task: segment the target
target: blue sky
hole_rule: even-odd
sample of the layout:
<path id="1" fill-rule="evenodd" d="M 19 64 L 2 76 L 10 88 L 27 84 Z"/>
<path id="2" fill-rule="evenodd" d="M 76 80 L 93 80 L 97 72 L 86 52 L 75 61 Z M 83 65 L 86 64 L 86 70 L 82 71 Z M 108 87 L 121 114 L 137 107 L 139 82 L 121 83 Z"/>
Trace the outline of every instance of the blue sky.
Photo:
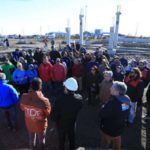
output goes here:
<path id="1" fill-rule="evenodd" d="M 65 27 L 67 26 L 67 20 L 70 20 L 71 33 L 79 33 L 79 15 L 81 8 L 86 9 L 86 24 L 85 26 L 86 30 L 93 31 L 97 28 L 108 32 L 110 27 L 113 23 L 115 16 L 116 9 L 118 4 L 121 5 L 121 11 L 119 33 L 133 35 L 139 35 L 150 36 L 150 10 L 149 8 L 150 4 L 150 0 L 0 0 L 0 33 L 3 34 L 34 34 L 38 34 L 42 33 L 43 34 L 49 31 L 65 31 Z"/>

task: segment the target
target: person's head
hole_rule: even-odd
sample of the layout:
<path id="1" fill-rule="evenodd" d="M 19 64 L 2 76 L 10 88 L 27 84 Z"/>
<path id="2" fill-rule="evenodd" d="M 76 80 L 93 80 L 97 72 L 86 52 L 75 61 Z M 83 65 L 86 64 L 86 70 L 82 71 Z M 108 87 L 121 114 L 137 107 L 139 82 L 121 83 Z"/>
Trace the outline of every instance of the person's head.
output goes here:
<path id="1" fill-rule="evenodd" d="M 19 62 L 24 63 L 25 61 L 24 57 L 19 57 Z"/>
<path id="2" fill-rule="evenodd" d="M 137 63 L 135 59 L 132 59 L 130 62 L 131 67 L 136 67 L 137 65 Z"/>
<path id="3" fill-rule="evenodd" d="M 46 56 L 44 56 L 43 59 L 43 64 L 47 64 L 49 61 L 48 57 Z"/>
<path id="4" fill-rule="evenodd" d="M 111 95 L 116 96 L 121 95 L 125 95 L 127 91 L 127 87 L 125 83 L 124 82 L 114 81 L 112 87 L 111 85 L 110 91 Z"/>
<path id="5" fill-rule="evenodd" d="M 34 65 L 32 64 L 30 64 L 29 67 L 30 70 L 33 70 L 34 69 Z"/>
<path id="6" fill-rule="evenodd" d="M 66 93 L 70 92 L 74 92 L 78 90 L 78 84 L 76 80 L 77 79 L 75 79 L 72 77 L 71 77 L 67 79 L 63 82 L 64 88 L 65 86 L 64 92 Z"/>
<path id="7" fill-rule="evenodd" d="M 17 48 L 14 50 L 17 52 L 19 52 L 19 49 Z"/>
<path id="8" fill-rule="evenodd" d="M 81 64 L 81 58 L 78 58 L 77 60 L 77 64 Z"/>
<path id="9" fill-rule="evenodd" d="M 145 63 L 146 65 L 145 60 L 140 60 L 139 62 L 139 66 L 138 66 L 140 70 L 142 70 L 146 67 Z"/>
<path id="10" fill-rule="evenodd" d="M 22 56 L 24 57 L 28 54 L 27 53 L 24 49 L 22 52 Z"/>
<path id="11" fill-rule="evenodd" d="M 0 73 L 0 80 L 6 80 L 6 75 L 4 73 Z"/>
<path id="12" fill-rule="evenodd" d="M 97 61 L 96 60 L 96 56 L 94 55 L 92 55 L 91 60 L 93 62 Z"/>
<path id="13" fill-rule="evenodd" d="M 67 51 L 64 51 L 63 56 L 64 57 L 68 57 L 68 55 Z"/>
<path id="14" fill-rule="evenodd" d="M 115 61 L 113 62 L 119 62 L 120 60 L 119 61 L 119 56 L 115 55 L 113 60 Z"/>
<path id="15" fill-rule="evenodd" d="M 139 68 L 133 68 L 133 69 L 130 73 L 130 78 L 133 79 L 140 79 L 141 77 L 141 70 L 140 72 Z"/>
<path id="16" fill-rule="evenodd" d="M 99 71 L 97 66 L 93 66 L 91 69 L 91 73 L 93 74 L 97 74 Z"/>
<path id="17" fill-rule="evenodd" d="M 108 81 L 112 80 L 113 74 L 113 72 L 111 71 L 104 71 L 104 80 Z"/>
<path id="18" fill-rule="evenodd" d="M 31 84 L 31 89 L 35 91 L 38 91 L 42 89 L 42 80 L 39 78 L 34 78 Z"/>
<path id="19" fill-rule="evenodd" d="M 101 64 L 108 65 L 109 64 L 107 59 L 103 58 L 102 57 L 102 61 Z"/>
<path id="20" fill-rule="evenodd" d="M 86 59 L 89 60 L 91 59 L 91 54 L 90 53 L 86 53 L 85 56 Z"/>
<path id="21" fill-rule="evenodd" d="M 37 47 L 35 50 L 36 52 L 40 52 L 40 48 Z"/>
<path id="22" fill-rule="evenodd" d="M 56 58 L 56 64 L 57 64 L 61 63 L 61 59 L 60 58 Z"/>
<path id="23" fill-rule="evenodd" d="M 120 66 L 116 66 L 116 72 L 119 73 L 122 71 L 122 67 Z"/>
<path id="24" fill-rule="evenodd" d="M 19 62 L 17 63 L 17 67 L 19 70 L 23 70 L 23 66 L 21 62 Z"/>

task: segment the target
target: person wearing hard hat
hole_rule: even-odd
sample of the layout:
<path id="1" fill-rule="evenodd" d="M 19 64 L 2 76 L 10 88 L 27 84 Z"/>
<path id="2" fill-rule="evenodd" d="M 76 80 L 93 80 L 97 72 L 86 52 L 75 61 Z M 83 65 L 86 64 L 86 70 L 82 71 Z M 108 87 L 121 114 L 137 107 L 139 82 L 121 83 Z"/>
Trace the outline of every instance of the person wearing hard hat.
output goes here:
<path id="1" fill-rule="evenodd" d="M 53 119 L 56 123 L 57 129 L 58 129 L 59 139 L 59 146 L 60 150 L 65 150 L 65 139 L 67 135 L 69 142 L 69 150 L 74 150 L 75 148 L 75 140 L 74 129 L 76 120 L 78 113 L 82 106 L 82 98 L 79 94 L 75 94 L 75 93 L 78 89 L 78 85 L 76 80 L 75 79 L 71 77 L 64 81 L 63 86 L 64 84 L 64 91 L 63 95 L 58 98 L 54 106 L 53 113 Z"/>

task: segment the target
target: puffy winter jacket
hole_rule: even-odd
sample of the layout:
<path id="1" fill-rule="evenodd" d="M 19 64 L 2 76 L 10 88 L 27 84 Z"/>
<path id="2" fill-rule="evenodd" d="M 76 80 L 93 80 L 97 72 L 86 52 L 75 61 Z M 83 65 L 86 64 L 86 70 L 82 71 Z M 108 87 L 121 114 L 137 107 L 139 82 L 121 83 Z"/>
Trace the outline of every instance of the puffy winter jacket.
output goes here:
<path id="1" fill-rule="evenodd" d="M 30 83 L 31 83 L 34 78 L 38 76 L 38 74 L 36 70 L 37 69 L 30 70 L 29 68 L 27 71 L 27 76 Z"/>
<path id="2" fill-rule="evenodd" d="M 14 87 L 6 83 L 8 82 L 5 80 L 0 80 L 0 107 L 5 107 L 3 108 L 9 107 L 15 104 L 17 104 L 19 99 L 18 98 L 18 94 Z"/>
<path id="3" fill-rule="evenodd" d="M 52 69 L 53 67 L 51 63 L 44 64 L 42 63 L 39 68 L 39 75 L 42 80 L 42 81 L 47 82 L 52 80 L 52 75 L 51 77 L 52 72 Z"/>
<path id="4" fill-rule="evenodd" d="M 27 77 L 26 70 L 22 70 L 16 69 L 13 73 L 13 80 L 16 84 L 20 85 L 29 83 L 28 82 Z"/>
<path id="5" fill-rule="evenodd" d="M 62 64 L 56 64 L 53 66 L 52 75 L 53 81 L 64 81 L 66 78 L 66 73 L 67 75 L 66 71 L 67 73 L 65 66 Z"/>
<path id="6" fill-rule="evenodd" d="M 127 121 L 129 113 L 130 107 L 130 99 L 127 95 L 125 96 L 121 96 L 113 97 L 112 100 L 108 101 L 109 102 L 104 105 L 103 105 L 100 111 L 101 125 L 101 130 L 105 133 L 109 135 L 114 137 L 119 136 L 121 135 L 123 131 Z"/>

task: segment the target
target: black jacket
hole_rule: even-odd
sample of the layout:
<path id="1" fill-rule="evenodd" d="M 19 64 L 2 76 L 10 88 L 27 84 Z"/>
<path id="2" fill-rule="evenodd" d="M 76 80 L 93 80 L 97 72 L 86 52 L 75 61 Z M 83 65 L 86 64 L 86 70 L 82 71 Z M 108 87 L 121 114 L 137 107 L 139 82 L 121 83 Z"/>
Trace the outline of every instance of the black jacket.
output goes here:
<path id="1" fill-rule="evenodd" d="M 149 103 L 150 101 L 150 85 L 149 83 L 148 89 L 146 93 L 146 98 Z"/>
<path id="2" fill-rule="evenodd" d="M 108 101 L 107 103 L 103 105 L 100 111 L 101 124 L 100 126 L 102 131 L 107 134 L 114 137 L 119 136 L 121 135 L 123 131 L 127 121 L 129 113 L 130 107 L 130 100 L 128 96 L 120 96 L 116 97 L 112 97 L 112 100 Z"/>
<path id="3" fill-rule="evenodd" d="M 76 120 L 77 115 L 82 106 L 81 96 L 80 98 L 76 98 L 79 96 L 74 94 L 69 93 L 71 94 L 64 94 L 57 99 L 52 113 L 54 113 L 51 115 L 53 115 L 52 117 L 55 122 L 56 120 L 56 123 L 57 125 L 62 127 L 67 128 L 71 126 L 74 126 L 74 124 Z"/>

